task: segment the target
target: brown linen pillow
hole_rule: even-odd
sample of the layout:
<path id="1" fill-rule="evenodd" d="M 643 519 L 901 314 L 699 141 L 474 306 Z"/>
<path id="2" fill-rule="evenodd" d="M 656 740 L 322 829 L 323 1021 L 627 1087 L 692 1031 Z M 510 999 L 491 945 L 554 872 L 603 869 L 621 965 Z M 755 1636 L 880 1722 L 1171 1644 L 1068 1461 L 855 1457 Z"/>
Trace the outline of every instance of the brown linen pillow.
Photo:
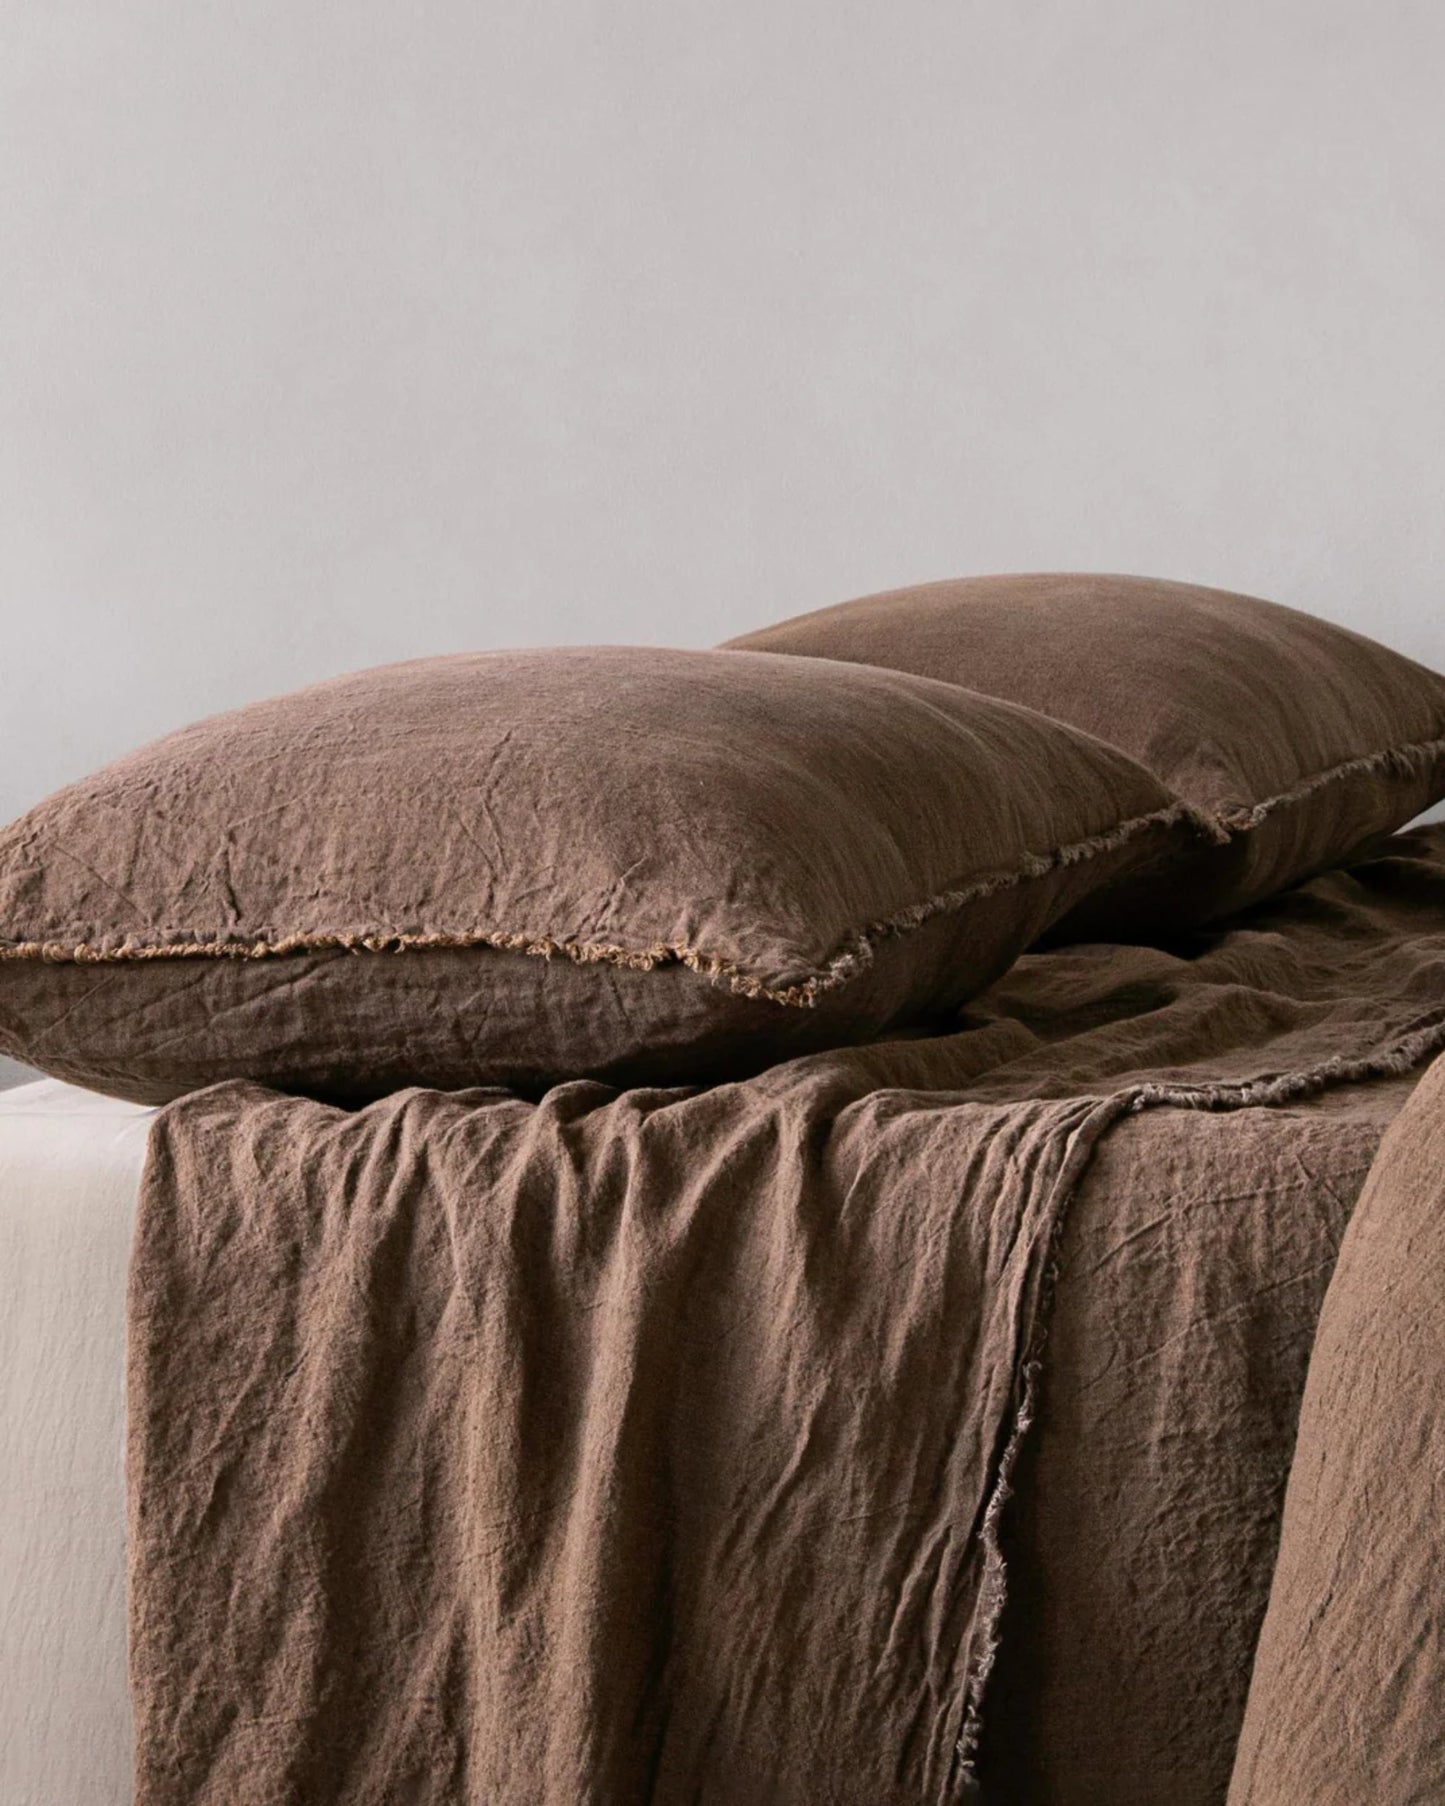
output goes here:
<path id="1" fill-rule="evenodd" d="M 458 655 L 363 672 L 194 725 L 53 796 L 0 835 L 0 1050 L 89 1087 L 155 1102 L 233 1075 L 350 1099 L 410 1084 L 542 1086 L 567 1076 L 668 1084 L 714 1079 L 946 1012 L 994 978 L 1028 942 L 1096 885 L 1167 848 L 1183 812 L 1175 799 L 1123 754 L 1024 709 L 909 675 L 787 657 L 615 648 Z"/>
<path id="2" fill-rule="evenodd" d="M 1226 913 L 1337 863 L 1368 837 L 1395 829 L 1445 794 L 1445 679 L 1368 638 L 1281 605 L 1213 589 L 1130 576 L 1059 574 L 981 577 L 895 590 L 803 615 L 728 642 L 732 648 L 851 661 L 933 677 L 1026 705 L 1121 747 L 1200 813 L 1220 844 L 1203 844 L 1176 868 L 1092 899 L 1080 918 L 1105 927 L 1173 926 Z"/>

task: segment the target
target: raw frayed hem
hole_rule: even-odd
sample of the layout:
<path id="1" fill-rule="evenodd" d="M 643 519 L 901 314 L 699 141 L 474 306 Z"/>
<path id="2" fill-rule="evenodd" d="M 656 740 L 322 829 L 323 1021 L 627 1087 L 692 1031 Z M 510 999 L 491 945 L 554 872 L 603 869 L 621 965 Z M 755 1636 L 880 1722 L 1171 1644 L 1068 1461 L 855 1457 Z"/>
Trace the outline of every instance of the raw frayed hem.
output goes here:
<path id="1" fill-rule="evenodd" d="M 977 1759 L 983 1728 L 983 1702 L 1001 1645 L 1001 1625 L 1008 1592 L 1008 1567 L 1002 1544 L 1002 1521 L 1021 1448 L 1036 1418 L 1050 1315 L 1058 1282 L 1058 1255 L 1069 1204 L 1099 1141 L 1122 1117 L 1161 1107 L 1221 1112 L 1289 1104 L 1339 1086 L 1406 1074 L 1445 1052 L 1445 1012 L 1432 1012 L 1384 1046 L 1355 1057 L 1337 1056 L 1301 1071 L 1226 1083 L 1137 1085 L 1100 1101 L 1099 1107 L 1072 1132 L 1073 1144 L 1055 1183 L 1034 1320 L 1015 1382 L 1016 1403 L 979 1532 L 983 1559 L 976 1652 L 965 1689 L 963 1726 L 956 1747 L 956 1778 L 964 1790 L 978 1787 Z"/>
<path id="2" fill-rule="evenodd" d="M 1402 777 L 1418 776 L 1445 758 L 1445 738 L 1436 738 L 1385 749 L 1351 759 L 1307 777 L 1291 788 L 1256 804 L 1217 811 L 1214 818 L 1226 837 L 1251 831 L 1261 825 L 1277 810 L 1305 800 L 1327 786 L 1347 778 L 1379 772 Z"/>
<path id="3" fill-rule="evenodd" d="M 819 997 L 856 979 L 872 963 L 876 942 L 916 930 L 934 918 L 1126 846 L 1148 832 L 1188 821 L 1204 833 L 1212 831 L 1190 806 L 1181 803 L 1118 823 L 1113 828 L 1042 854 L 1026 853 L 1015 867 L 955 886 L 852 932 L 820 966 L 793 979 L 749 972 L 738 964 L 686 943 L 658 943 L 643 949 L 505 930 L 421 931 L 368 930 L 223 940 L 122 941 L 114 945 L 51 939 L 0 943 L 0 959 L 95 965 L 149 960 L 210 958 L 265 959 L 316 952 L 391 953 L 431 949 L 491 949 L 647 972 L 678 963 L 708 981 L 745 997 L 792 1007 L 810 1008 Z"/>

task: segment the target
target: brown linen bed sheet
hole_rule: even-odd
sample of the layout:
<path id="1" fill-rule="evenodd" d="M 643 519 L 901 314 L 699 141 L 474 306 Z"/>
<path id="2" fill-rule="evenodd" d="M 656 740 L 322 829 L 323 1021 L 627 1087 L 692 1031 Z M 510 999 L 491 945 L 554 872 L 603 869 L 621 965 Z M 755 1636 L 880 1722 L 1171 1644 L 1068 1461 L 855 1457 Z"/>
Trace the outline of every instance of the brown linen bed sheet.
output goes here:
<path id="1" fill-rule="evenodd" d="M 534 1105 L 498 1092 L 404 1092 L 354 1113 L 236 1083 L 180 1100 L 157 1119 L 140 1211 L 131 1285 L 129 1476 L 139 1806 L 340 1801 L 865 1806 L 952 1800 L 1221 1800 L 1264 1597 L 1313 1318 L 1364 1167 L 1411 1074 L 1445 1039 L 1445 833 L 1422 831 L 1355 873 L 1326 876 L 1221 935 L 1173 949 L 1081 948 L 1030 957 L 972 1009 L 957 1034 L 818 1055 L 703 1093 L 564 1085 Z M 1125 1723 L 1142 1677 L 1111 1666 L 1146 1645 L 1159 1652 L 1141 1731 L 1109 1773 L 1107 1722 Z M 1057 1602 L 1001 1626 L 1007 1584 Z M 1057 1759 L 1094 1765 L 1073 1791 Z"/>
<path id="2" fill-rule="evenodd" d="M 1223 1114 L 1164 1111 L 1122 1120 L 1096 1150 L 1065 1220 L 1037 1429 L 1023 1451 L 1004 1537 L 1011 1580 L 998 1664 L 990 1687 L 981 1765 L 1001 1801 L 1054 1806 L 1219 1806 L 1226 1794 L 1258 1627 L 1269 1595 L 1296 1416 L 1318 1312 L 1338 1247 L 1380 1137 L 1415 1085 L 1415 1075 L 1337 1089 L 1293 1105 Z"/>
<path id="3" fill-rule="evenodd" d="M 1445 1793 L 1445 1377 L 1445 1058 L 1431 1068 L 1385 1138 L 1344 1241 L 1320 1319 L 1301 1416 L 1270 1603 L 1260 1639 L 1229 1806 L 1436 1806 Z"/>

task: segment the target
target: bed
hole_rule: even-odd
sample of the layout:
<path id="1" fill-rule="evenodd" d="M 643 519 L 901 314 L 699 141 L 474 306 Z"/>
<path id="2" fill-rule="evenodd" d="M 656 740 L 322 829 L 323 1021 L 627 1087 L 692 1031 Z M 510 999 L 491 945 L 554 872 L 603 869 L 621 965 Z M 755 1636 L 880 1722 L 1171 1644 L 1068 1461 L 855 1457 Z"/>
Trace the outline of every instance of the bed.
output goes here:
<path id="1" fill-rule="evenodd" d="M 0 1226 L 6 1262 L 3 1774 L 8 1799 L 172 1806 L 633 1806 L 1098 1806 L 1284 1806 L 1358 1798 L 1371 1751 L 1389 1759 L 1392 1805 L 1422 1794 L 1441 1665 L 1399 1604 L 1401 1572 L 1432 1588 L 1430 1314 L 1394 1276 L 1428 1273 L 1441 1053 L 1445 1051 L 1445 829 L 1397 830 L 1445 793 L 1445 680 L 1356 634 L 1256 599 L 1136 578 L 1046 575 L 923 586 L 804 616 L 712 652 L 620 647 L 456 654 L 358 673 L 195 724 L 56 794 L 0 834 L 0 1051 L 60 1078 L 0 1098 Z M 1359 1451 L 1399 1418 L 1387 1568 L 1335 1585 L 1359 1551 Z M 1383 1634 L 1358 1635 L 1375 1599 L 1394 1600 Z"/>
<path id="2" fill-rule="evenodd" d="M 348 1358 L 298 1406 L 294 1359 L 277 1339 L 306 1309 L 293 1277 L 308 1270 L 364 1303 L 379 1262 L 413 1314 L 436 1304 L 435 1267 L 397 1268 L 349 1214 L 362 1207 L 456 1210 L 442 1171 L 456 1157 L 522 1234 L 543 1171 L 552 1232 L 559 1144 L 595 1201 L 621 1155 L 702 1106 L 715 1113 L 681 1145 L 728 1149 L 710 1195 L 818 1203 L 993 1194 L 1003 1215 L 1011 1179 L 977 1170 L 981 1150 L 1015 1135 L 1019 1112 L 1074 1112 L 1065 1144 L 1095 1120 L 1068 1210 L 1051 1224 L 1018 1217 L 1035 1252 L 1014 1279 L 1057 1267 L 1029 1399 L 1001 1392 L 981 1467 L 999 1500 L 1000 1618 L 956 1630 L 980 1686 L 973 1763 L 987 1798 L 1035 1802 L 1204 1803 L 1223 1799 L 1275 1556 L 1294 1425 L 1321 1299 L 1376 1147 L 1445 1034 L 1445 831 L 1404 836 L 1373 864 L 1320 880 L 1229 934 L 1166 949 L 1074 947 L 1029 956 L 967 1011 L 956 1032 L 801 1060 L 750 1084 L 697 1095 L 571 1087 L 538 1106 L 490 1094 L 406 1094 L 355 1113 L 228 1084 L 165 1112 L 138 1259 L 152 1296 L 195 1296 L 202 1308 L 167 1312 L 163 1344 L 135 1325 L 132 1448 L 150 1485 L 197 1504 L 224 1478 L 242 1537 L 220 1539 L 205 1509 L 142 1528 L 134 1548 L 153 1606 L 140 1622 L 144 1800 L 238 1799 L 254 1777 L 314 1764 L 319 1797 L 466 1798 L 424 1780 L 479 1710 L 475 1692 L 438 1686 L 433 1717 L 384 1724 L 386 1786 L 342 1765 L 333 1742 L 277 1743 L 276 1725 L 324 1720 L 321 1703 L 376 1684 L 335 1619 L 317 1628 L 334 1676 L 261 1660 L 225 1603 L 241 1570 L 259 1598 L 299 1552 L 242 1507 L 285 1471 L 318 1471 L 366 1424 L 367 1470 L 332 1527 L 331 1560 L 406 1573 L 418 1554 L 389 1510 L 352 1546 L 341 1529 L 395 1466 L 398 1404 L 376 1372 L 400 1350 L 367 1307 L 327 1331 Z M 4 1797 L 37 1806 L 129 1800 L 131 1750 L 125 1667 L 122 1371 L 127 1250 L 153 1112 L 48 1081 L 0 1094 L 0 1231 L 6 1243 L 5 1546 Z M 970 1296 L 962 1267 L 924 1310 L 909 1304 L 925 1366 L 877 1387 L 876 1405 L 959 1425 L 928 1326 Z M 766 1347 L 676 1298 L 646 1319 L 699 1389 L 717 1381 L 706 1351 L 724 1333 L 764 1390 L 773 1384 Z M 649 1464 L 717 1486 L 720 1449 L 676 1443 L 687 1394 L 654 1374 Z M 250 1732 L 199 1723 L 230 1665 L 303 1690 L 302 1711 L 257 1710 Z M 845 1439 L 817 1468 L 817 1505 L 851 1468 L 860 1521 L 900 1476 L 845 1440 L 849 1423 L 879 1434 L 879 1418 L 845 1411 L 828 1433 Z M 593 1562 L 625 1561 L 630 1587 L 652 1585 L 654 1562 L 626 1546 L 657 1507 L 646 1488 L 630 1501 L 595 1499 Z M 784 1732 L 769 1726 L 765 1760 L 744 1741 L 711 1758 L 708 1799 L 753 1801 L 775 1784 Z M 553 1297 L 514 1300 L 506 1320 L 535 1387 L 573 1314 Z M 639 1623 L 615 1598 L 565 1674 L 620 1672 Z M 961 1777 L 947 1766 L 899 1786 L 875 1768 L 861 1793 L 835 1768 L 824 1799 L 950 1797 Z M 421 1413 L 425 1432 L 401 1452 L 443 1499 L 455 1476 L 445 1414 Z M 304 1262 L 284 1229 L 305 1187 L 349 1206 Z M 546 1613 L 525 1625 L 526 1663 L 496 1620 L 491 1654 L 513 1688 L 537 1685 Z M 749 1181 L 748 1146 L 782 1150 L 799 1121 L 819 1155 L 790 1194 L 767 1161 Z M 842 1345 L 823 1229 L 813 1224 L 816 1293 L 800 1312 Z M 700 1760 L 681 1684 L 654 1772 Z M 552 1435 L 597 1428 L 580 1369 L 560 1389 Z M 679 1587 L 712 1530 L 682 1515 L 668 1567 Z M 456 1363 L 476 1344 L 443 1310 L 433 1326 L 433 1356 Z M 470 1399 L 527 1437 L 518 1393 L 504 1389 Z M 908 1230 L 894 1229 L 874 1273 L 919 1255 Z M 576 1562 L 588 1515 L 573 1498 L 560 1560 Z M 771 1633 L 801 1657 L 811 1646 L 786 1608 Z M 1038 1418 L 1002 1478 L 998 1460 L 1021 1414 Z M 643 1784 L 615 1751 L 617 1766 L 608 1797 L 630 1798 Z M 850 1546 L 867 1591 L 881 1590 L 868 1541 Z M 523 1489 L 493 1507 L 546 1513 L 546 1498 Z M 670 1194 L 639 1166 L 621 1196 Z M 540 1273 L 565 1254 L 546 1237 L 529 1256 Z M 899 1705 L 876 1671 L 867 1684 L 895 1723 Z M 540 1774 L 562 1759 L 557 1742 L 528 1751 Z M 324 1458 L 297 1445 L 328 1415 Z M 692 1257 L 704 1278 L 719 1250 L 705 1238 Z M 553 1478 L 574 1486 L 587 1464 L 558 1463 Z M 627 1341 L 616 1331 L 590 1345 L 598 1359 Z M 811 1740 L 797 1758 L 816 1776 L 823 1758 Z M 359 1177 L 385 1171 L 381 1206 Z M 449 1235 L 447 1261 L 481 1256 Z M 186 1748 L 206 1750 L 205 1769 L 185 1772 Z M 537 1799 L 565 1791 L 555 1767 Z M 625 1475 L 615 1446 L 598 1471 Z"/>

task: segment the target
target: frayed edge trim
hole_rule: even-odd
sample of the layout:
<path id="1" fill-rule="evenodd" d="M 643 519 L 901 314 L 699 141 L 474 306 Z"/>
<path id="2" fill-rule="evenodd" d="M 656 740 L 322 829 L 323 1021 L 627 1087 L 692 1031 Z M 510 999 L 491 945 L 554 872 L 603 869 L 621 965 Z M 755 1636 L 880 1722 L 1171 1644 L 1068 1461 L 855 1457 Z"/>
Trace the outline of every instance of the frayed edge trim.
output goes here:
<path id="1" fill-rule="evenodd" d="M 1073 1133 L 1075 1142 L 1054 1185 L 1057 1206 L 1048 1233 L 1035 1319 L 1015 1383 L 1017 1401 L 979 1532 L 983 1563 L 980 1591 L 978 1651 L 965 1688 L 964 1722 L 956 1747 L 958 1780 L 965 1785 L 978 1785 L 976 1762 L 982 1734 L 984 1696 L 1000 1649 L 1002 1618 L 1007 1599 L 1008 1569 L 1002 1546 L 1002 1517 L 1013 1490 L 1013 1478 L 1021 1448 L 1036 1418 L 1050 1314 L 1058 1278 L 1058 1254 L 1069 1203 L 1100 1139 L 1120 1118 L 1160 1106 L 1218 1112 L 1288 1104 L 1342 1085 L 1407 1074 L 1445 1051 L 1445 1014 L 1435 1012 L 1384 1047 L 1357 1057 L 1338 1056 L 1301 1071 L 1224 1084 L 1143 1084 L 1108 1097 Z"/>
<path id="2" fill-rule="evenodd" d="M 1263 823 L 1276 811 L 1302 801 L 1339 780 L 1381 771 L 1404 777 L 1417 775 L 1445 756 L 1445 737 L 1395 747 L 1354 758 L 1304 779 L 1292 788 L 1254 805 L 1222 809 L 1215 812 L 1215 819 L 1226 834 L 1249 832 Z"/>
<path id="3" fill-rule="evenodd" d="M 166 959 L 208 958 L 263 959 L 314 952 L 396 953 L 410 950 L 488 948 L 548 958 L 562 956 L 578 964 L 602 963 L 624 969 L 647 971 L 679 963 L 708 981 L 745 997 L 795 1007 L 811 1007 L 820 996 L 857 978 L 872 961 L 875 942 L 918 929 L 933 918 L 1123 847 L 1150 830 L 1187 821 L 1208 834 L 1212 827 L 1189 805 L 1180 803 L 1121 822 L 1111 829 L 1043 854 L 1026 853 L 1016 867 L 946 890 L 853 932 L 822 966 L 794 982 L 771 980 L 686 943 L 659 943 L 644 949 L 495 930 L 447 932 L 374 931 L 248 939 L 98 946 L 84 942 L 30 941 L 0 944 L 0 959 L 95 965 Z"/>
<path id="4" fill-rule="evenodd" d="M 982 1734 L 984 1698 L 1001 1645 L 1001 1627 L 1008 1591 L 1007 1561 L 1002 1548 L 1002 1516 L 1012 1495 L 1015 1468 L 1025 1440 L 1035 1421 L 1051 1305 L 1057 1278 L 1057 1254 L 1068 1205 L 1100 1139 L 1131 1108 L 1134 1092 L 1130 1090 L 1105 1098 L 1070 1132 L 1071 1144 L 1052 1187 L 1051 1222 L 1046 1238 L 1042 1276 L 1032 1324 L 1014 1384 L 1017 1401 L 980 1526 L 979 1541 L 982 1557 L 978 1612 L 980 1626 L 972 1669 L 965 1684 L 963 1725 L 955 1747 L 957 1780 L 965 1786 L 978 1783 L 975 1765 Z"/>

